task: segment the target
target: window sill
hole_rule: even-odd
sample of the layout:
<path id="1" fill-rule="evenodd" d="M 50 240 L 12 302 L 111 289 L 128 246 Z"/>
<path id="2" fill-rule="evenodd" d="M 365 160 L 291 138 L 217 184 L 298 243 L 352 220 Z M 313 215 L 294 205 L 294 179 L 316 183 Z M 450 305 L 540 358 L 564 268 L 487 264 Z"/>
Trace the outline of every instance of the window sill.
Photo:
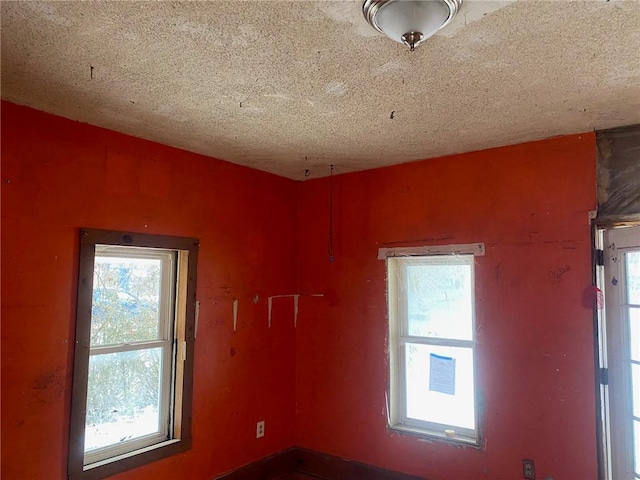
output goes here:
<path id="1" fill-rule="evenodd" d="M 421 428 L 409 425 L 399 424 L 389 426 L 389 428 L 392 432 L 411 435 L 426 440 L 447 443 L 458 446 L 467 446 L 475 448 L 480 448 L 480 442 L 479 438 L 461 435 L 450 436 L 442 432 L 438 431 Z"/>
<path id="2" fill-rule="evenodd" d="M 82 472 L 70 472 L 68 478 L 70 480 L 98 480 L 135 468 L 187 451 L 191 448 L 191 438 L 179 440 L 179 439 L 170 440 L 124 454 L 87 465 L 84 466 Z"/>

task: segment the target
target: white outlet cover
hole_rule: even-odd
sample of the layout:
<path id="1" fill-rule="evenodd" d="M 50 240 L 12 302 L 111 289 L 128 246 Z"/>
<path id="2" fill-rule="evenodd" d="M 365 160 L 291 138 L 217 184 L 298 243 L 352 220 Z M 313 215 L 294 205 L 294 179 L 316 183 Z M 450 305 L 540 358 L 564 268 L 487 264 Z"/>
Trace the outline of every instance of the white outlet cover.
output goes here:
<path id="1" fill-rule="evenodd" d="M 260 438 L 264 437 L 265 429 L 265 421 L 258 421 L 256 427 L 256 438 Z"/>

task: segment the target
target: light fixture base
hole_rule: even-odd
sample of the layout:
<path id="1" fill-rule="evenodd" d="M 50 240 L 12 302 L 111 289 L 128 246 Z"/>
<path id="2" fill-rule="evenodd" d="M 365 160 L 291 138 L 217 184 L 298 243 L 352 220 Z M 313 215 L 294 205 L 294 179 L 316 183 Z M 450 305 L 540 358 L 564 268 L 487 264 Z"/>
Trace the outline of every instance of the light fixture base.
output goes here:
<path id="1" fill-rule="evenodd" d="M 448 24 L 458 12 L 464 0 L 365 0 L 362 7 L 364 16 L 368 23 L 374 28 L 396 42 L 405 44 L 413 51 L 416 47 Z"/>

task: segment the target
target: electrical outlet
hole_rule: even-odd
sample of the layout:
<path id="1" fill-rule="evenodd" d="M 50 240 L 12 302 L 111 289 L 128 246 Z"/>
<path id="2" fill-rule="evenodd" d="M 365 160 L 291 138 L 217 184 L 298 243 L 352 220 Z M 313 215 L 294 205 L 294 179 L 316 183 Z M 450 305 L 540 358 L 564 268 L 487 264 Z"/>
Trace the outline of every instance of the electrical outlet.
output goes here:
<path id="1" fill-rule="evenodd" d="M 260 438 L 264 437 L 265 431 L 265 421 L 258 421 L 256 427 L 256 438 Z"/>
<path id="2" fill-rule="evenodd" d="M 531 459 L 523 459 L 522 461 L 523 473 L 523 478 L 527 480 L 535 480 L 535 468 L 534 461 Z"/>

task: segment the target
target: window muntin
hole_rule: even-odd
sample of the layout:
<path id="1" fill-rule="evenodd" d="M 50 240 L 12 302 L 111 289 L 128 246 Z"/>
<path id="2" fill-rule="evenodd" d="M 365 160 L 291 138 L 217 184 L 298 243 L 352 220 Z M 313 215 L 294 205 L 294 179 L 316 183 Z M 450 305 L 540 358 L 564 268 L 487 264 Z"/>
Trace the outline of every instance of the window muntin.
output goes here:
<path id="1" fill-rule="evenodd" d="M 189 449 L 190 440 L 194 329 L 195 325 L 195 286 L 198 243 L 196 239 L 92 230 L 82 230 L 78 304 L 69 454 L 69 478 L 101 478 Z"/>
<path id="2" fill-rule="evenodd" d="M 474 258 L 472 253 L 454 255 L 387 256 L 389 322 L 390 330 L 390 424 L 392 428 L 467 443 L 478 444 L 475 381 Z"/>

